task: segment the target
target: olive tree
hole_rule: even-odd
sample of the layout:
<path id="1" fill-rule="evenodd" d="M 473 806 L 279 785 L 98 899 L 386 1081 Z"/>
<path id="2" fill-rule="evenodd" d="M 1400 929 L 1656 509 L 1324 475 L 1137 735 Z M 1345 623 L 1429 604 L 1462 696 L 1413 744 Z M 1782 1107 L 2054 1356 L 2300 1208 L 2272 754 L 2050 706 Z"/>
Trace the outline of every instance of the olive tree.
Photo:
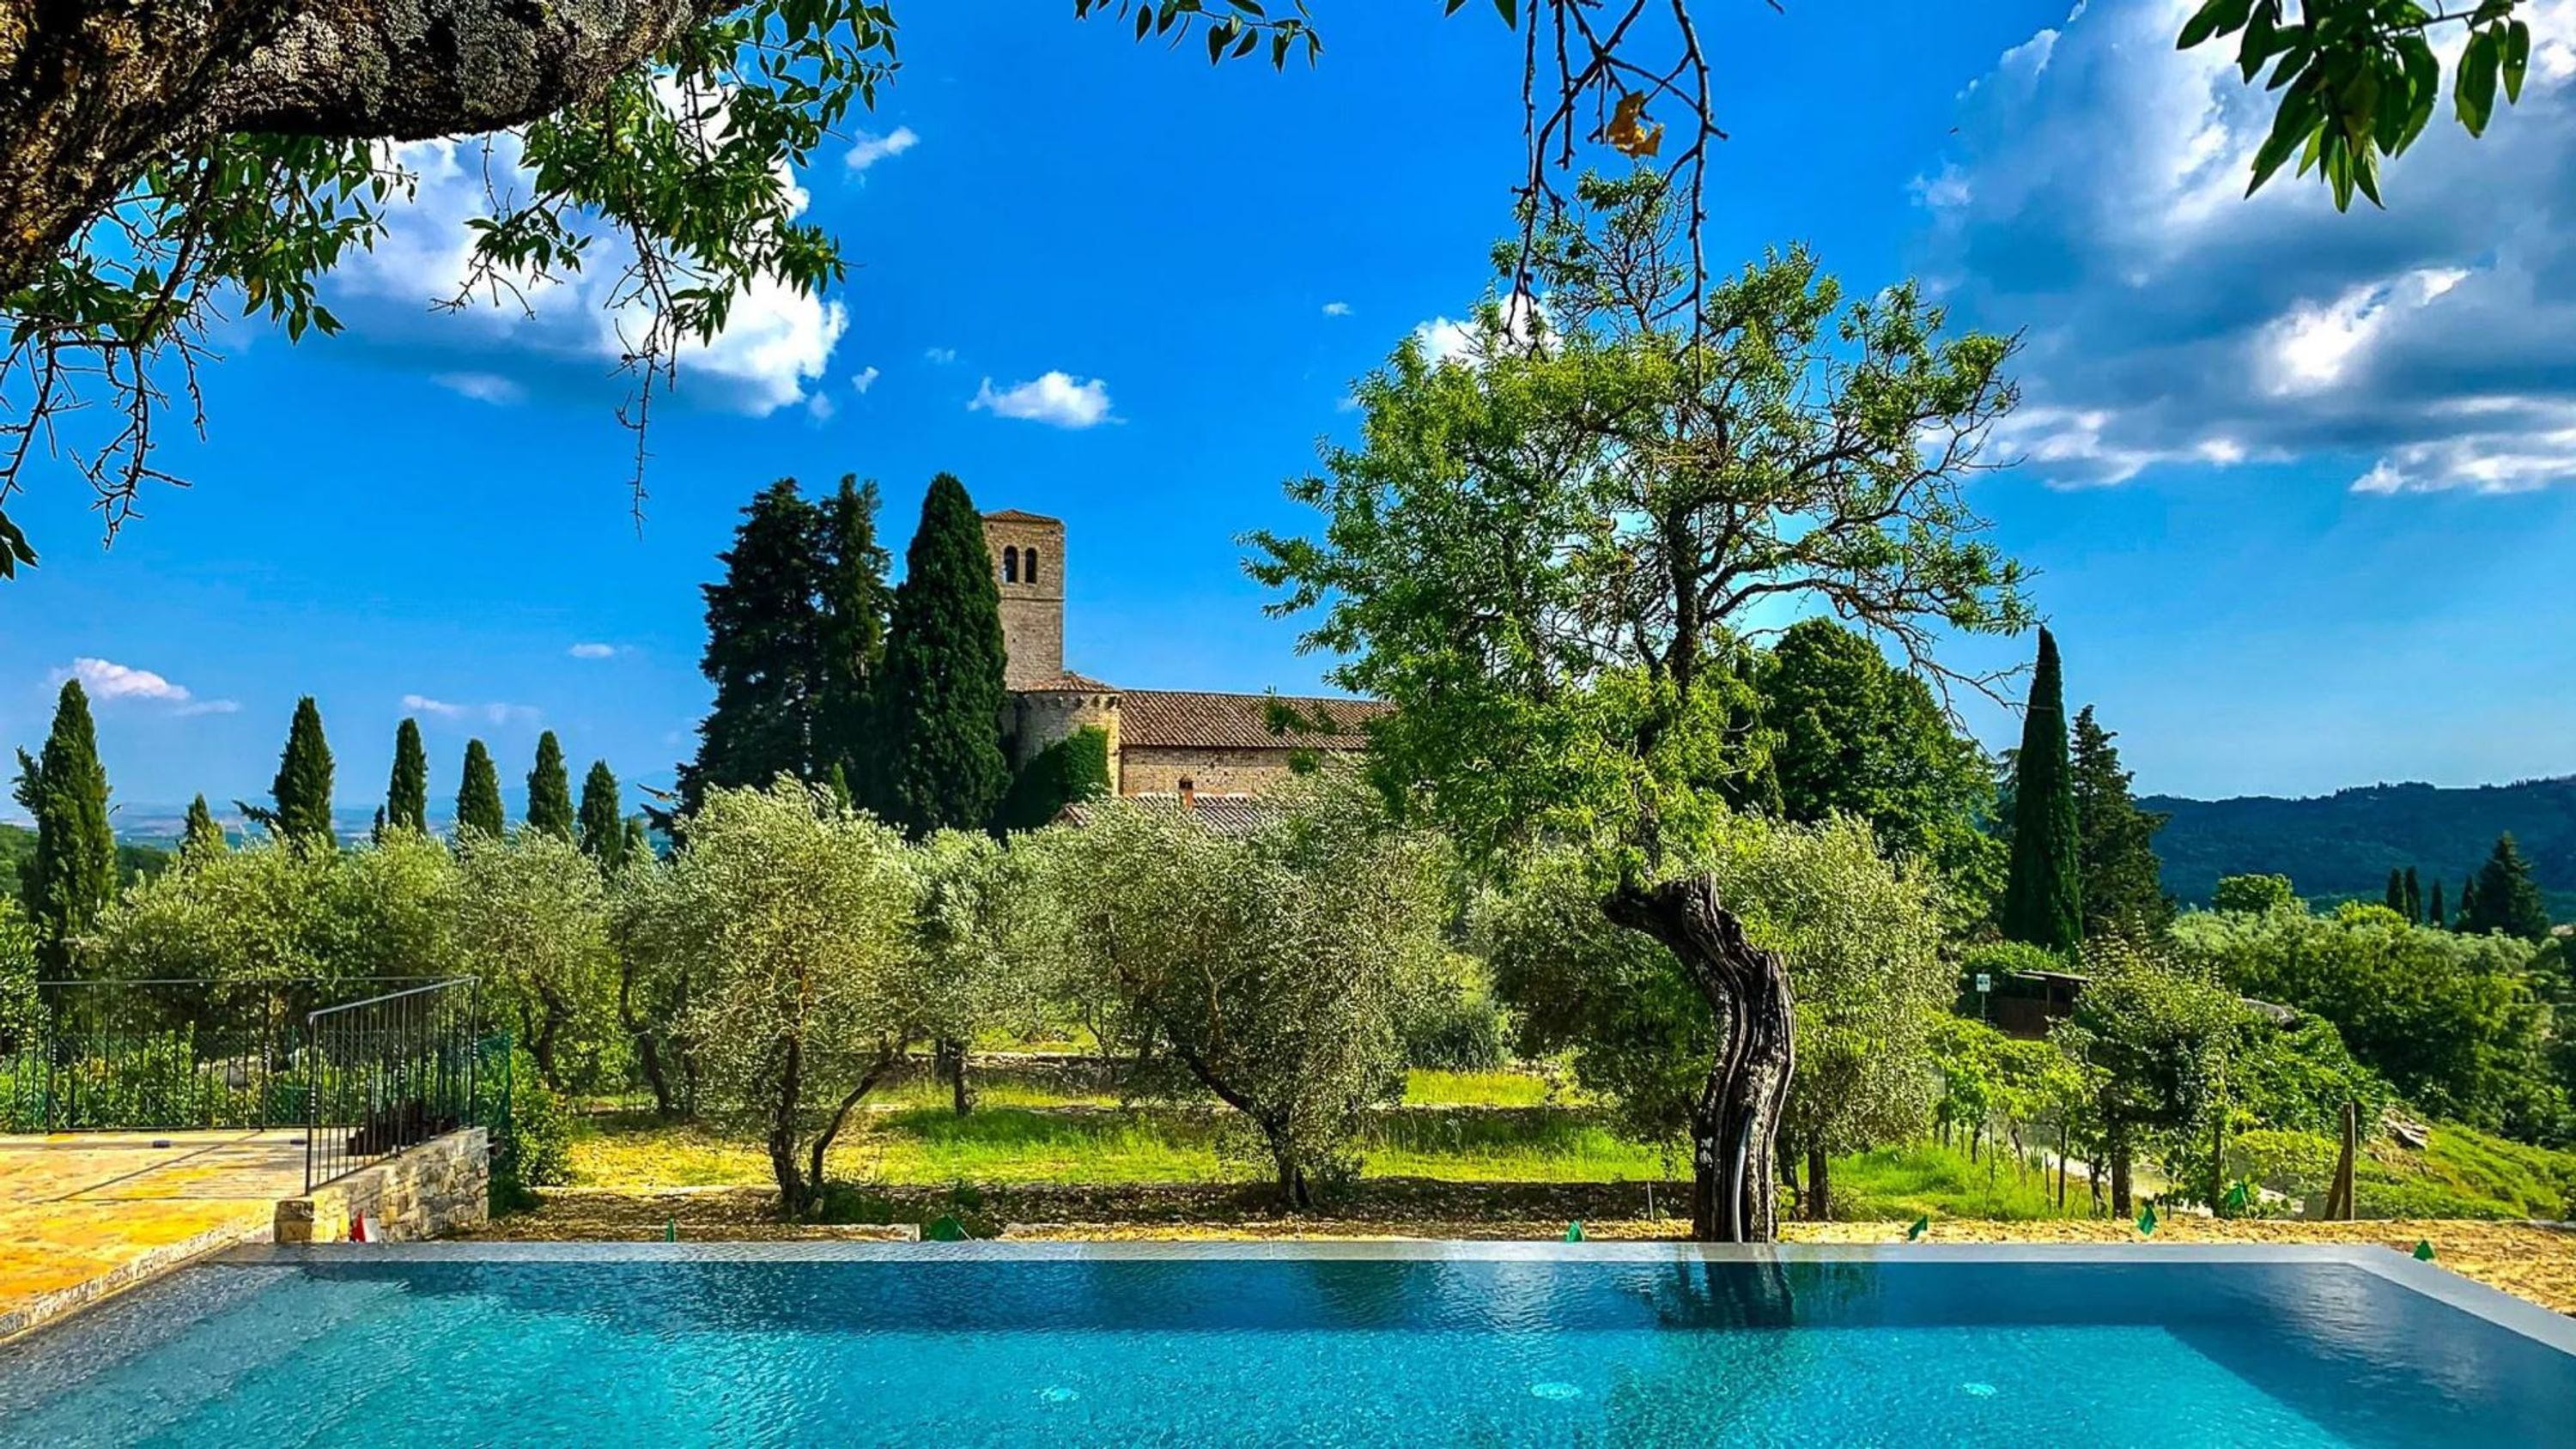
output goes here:
<path id="1" fill-rule="evenodd" d="M 300 852 L 275 841 L 257 841 L 237 850 L 209 854 L 129 888 L 78 944 L 85 974 L 107 978 L 200 979 L 232 983 L 316 980 L 335 984 L 344 995 L 372 981 L 457 975 L 465 969 L 456 932 L 458 871 L 446 847 L 418 834 L 392 833 L 380 842 L 345 852 Z"/>
<path id="2" fill-rule="evenodd" d="M 921 1010 L 937 1042 L 951 1044 L 949 1059 L 938 1064 L 951 1084 L 954 1110 L 961 1116 L 969 1111 L 968 1055 L 976 1038 L 991 1027 L 1029 1025 L 1042 1013 L 1049 958 L 1046 902 L 1041 898 L 1031 852 L 1012 848 L 982 832 L 946 830 L 931 834 L 909 852 L 920 892 L 913 933 L 922 990 Z"/>
<path id="3" fill-rule="evenodd" d="M 1269 1158 L 1282 1199 L 1292 1209 L 1311 1207 L 1319 1180 L 1354 1167 L 1353 1145 L 1370 1107 L 1400 1098 L 1405 1066 L 1397 1027 L 1411 998 L 1438 969 L 1446 881 L 1438 842 L 1391 826 L 1361 783 L 1337 773 L 1299 782 L 1270 801 L 1271 812 L 1244 834 L 1225 834 L 1191 809 L 1121 800 L 1098 806 L 1084 824 L 1047 831 L 1039 844 L 1070 970 L 1122 1018 L 1119 1033 L 1177 1061 L 1193 1082 L 1242 1115 Z"/>
<path id="4" fill-rule="evenodd" d="M 1948 632 L 2012 632 L 2030 621 L 2018 568 L 1998 553 L 1965 495 L 1992 427 L 2014 403 L 2005 337 L 1956 333 L 1910 283 L 1851 301 L 1803 250 L 1772 256 L 1702 290 L 1681 210 L 1659 177 L 1585 182 L 1582 209 L 1540 229 L 1526 286 L 1510 268 L 1463 355 L 1434 359 L 1415 338 L 1354 390 L 1364 418 L 1359 445 L 1326 447 L 1323 472 L 1288 487 L 1323 516 L 1316 537 L 1253 534 L 1252 575 L 1279 590 L 1274 613 L 1317 615 L 1301 643 L 1337 656 L 1333 681 L 1396 706 L 1369 730 L 1372 768 L 1391 799 L 1424 807 L 1481 863 L 1498 865 L 1550 838 L 1589 845 L 1603 912 L 1661 945 L 1720 1035 L 1693 1136 L 1695 1235 L 1760 1241 L 1774 1230 L 1772 1154 L 1793 1067 L 1792 985 L 1780 956 L 1753 943 L 1716 877 L 1693 861 L 1760 769 L 1744 653 L 1770 622 L 1803 610 L 1828 609 L 1929 676 L 1954 680 L 1932 647 Z"/>
<path id="5" fill-rule="evenodd" d="M 1745 946 L 1779 958 L 1798 1002 L 1794 1045 L 1797 1068 L 1782 1109 L 1782 1130 L 1808 1160 L 1804 1214 L 1819 1219 L 1830 1212 L 1827 1156 L 1918 1134 L 1928 1125 L 1936 1088 L 1929 1036 L 1954 991 L 1953 973 L 1940 958 L 1941 898 L 1920 868 L 1880 857 L 1867 826 L 1847 816 L 1804 827 L 1740 816 L 1673 868 L 1710 881 L 1744 934 Z M 1476 938 L 1493 962 L 1497 988 L 1521 1016 L 1525 1051 L 1572 1050 L 1578 1079 L 1616 1102 L 1629 1128 L 1659 1141 L 1701 1136 L 1722 1104 L 1713 1100 L 1713 1068 L 1729 1041 L 1665 943 L 1622 927 L 1600 911 L 1597 876 L 1580 853 L 1562 848 L 1535 858 L 1511 885 L 1483 892 L 1472 916 Z"/>
<path id="6" fill-rule="evenodd" d="M 570 842 L 546 831 L 528 830 L 506 838 L 471 834 L 459 851 L 458 935 L 464 959 L 480 980 L 486 1009 L 505 1014 L 514 1024 L 545 1085 L 559 1092 L 596 1077 L 599 1060 L 612 1046 L 617 966 L 609 935 L 606 890 L 596 862 Z"/>
<path id="7" fill-rule="evenodd" d="M 827 793 L 783 778 L 766 790 L 717 789 L 681 824 L 682 849 L 659 871 L 630 876 L 626 948 L 650 956 L 656 973 L 688 983 L 680 1029 L 709 1085 L 760 1118 L 783 1213 L 804 1216 L 819 1205 L 829 1150 L 854 1107 L 896 1067 L 923 1029 L 923 1006 L 911 933 L 917 882 L 899 835 L 841 806 Z"/>

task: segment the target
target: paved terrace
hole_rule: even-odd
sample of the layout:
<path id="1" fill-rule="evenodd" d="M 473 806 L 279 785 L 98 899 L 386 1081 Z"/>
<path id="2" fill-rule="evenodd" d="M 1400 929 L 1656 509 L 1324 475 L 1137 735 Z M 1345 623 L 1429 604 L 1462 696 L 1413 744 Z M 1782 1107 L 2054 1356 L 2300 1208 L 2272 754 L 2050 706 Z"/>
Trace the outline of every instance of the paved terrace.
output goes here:
<path id="1" fill-rule="evenodd" d="M 268 1240 L 279 1200 L 302 1194 L 305 1157 L 300 1130 L 0 1135 L 0 1340 L 197 1256 L 236 1243 Z"/>

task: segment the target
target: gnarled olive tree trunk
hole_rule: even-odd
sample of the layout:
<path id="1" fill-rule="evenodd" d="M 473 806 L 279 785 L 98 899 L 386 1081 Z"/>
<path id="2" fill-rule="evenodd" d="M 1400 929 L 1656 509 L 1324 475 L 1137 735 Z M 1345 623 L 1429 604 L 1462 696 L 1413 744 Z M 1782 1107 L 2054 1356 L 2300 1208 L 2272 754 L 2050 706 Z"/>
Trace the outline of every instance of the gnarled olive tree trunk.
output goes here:
<path id="1" fill-rule="evenodd" d="M 1694 1183 L 1691 1236 L 1702 1242 L 1767 1242 L 1775 1238 L 1777 1217 L 1774 1154 L 1781 1115 L 1794 1066 L 1792 993 L 1784 964 L 1776 954 L 1751 945 L 1738 918 L 1722 906 L 1714 878 L 1698 874 L 1644 887 L 1625 883 L 1602 904 L 1610 920 L 1654 937 L 1674 953 L 1719 1020 L 1721 1045 L 1709 1079 L 1692 1112 Z"/>
<path id="2" fill-rule="evenodd" d="M 0 0 L 0 236 L 0 296 L 28 283 L 157 158 L 232 132 L 395 140 L 482 133 L 531 120 L 592 96 L 720 6 L 723 0 L 220 0 L 151 4 L 119 0 Z"/>

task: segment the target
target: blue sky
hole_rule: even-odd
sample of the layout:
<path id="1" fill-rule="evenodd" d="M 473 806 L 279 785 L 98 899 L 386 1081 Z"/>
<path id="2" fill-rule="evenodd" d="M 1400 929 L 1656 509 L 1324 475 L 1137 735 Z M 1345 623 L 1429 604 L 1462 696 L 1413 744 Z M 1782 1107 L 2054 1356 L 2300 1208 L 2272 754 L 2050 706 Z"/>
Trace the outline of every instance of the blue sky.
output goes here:
<path id="1" fill-rule="evenodd" d="M 772 478 L 878 477 L 898 549 L 932 472 L 957 472 L 981 504 L 1060 514 L 1069 526 L 1067 662 L 1127 687 L 1311 688 L 1321 672 L 1239 572 L 1238 532 L 1303 525 L 1279 483 L 1311 466 L 1317 437 L 1347 430 L 1346 387 L 1410 332 L 1475 304 L 1519 156 L 1516 47 L 1481 7 L 1332 2 L 1319 69 L 1220 69 L 1025 5 L 902 6 L 905 71 L 863 122 L 798 179 L 855 263 L 849 283 L 818 303 L 757 297 L 657 417 L 641 536 L 627 510 L 630 451 L 594 299 L 568 293 L 538 315 L 429 316 L 425 302 L 451 281 L 468 178 L 442 147 L 414 148 L 424 201 L 329 293 L 351 332 L 319 342 L 240 333 L 206 376 L 211 435 L 165 458 L 193 487 L 161 490 L 107 552 L 76 483 L 55 478 L 10 506 L 44 549 L 43 567 L 0 589 L 0 741 L 37 744 L 64 671 L 90 675 L 117 798 L 140 805 L 263 794 L 296 696 L 320 698 L 349 805 L 380 795 L 396 721 L 421 717 L 441 800 L 470 734 L 521 773 L 541 727 L 631 778 L 663 779 L 705 704 L 698 593 L 744 499 Z M 2388 778 L 2460 784 L 2576 771 L 2576 0 L 2549 0 L 2526 99 L 2473 146 L 2444 121 L 2389 177 L 2390 212 L 2335 217 L 2304 182 L 2238 201 L 2255 104 L 2202 59 L 2171 54 L 2177 3 L 1993 4 L 1944 11 L 1871 2 L 1713 11 L 1725 142 L 1711 174 L 1713 258 L 1804 240 L 1855 287 L 1920 273 L 1967 321 L 2024 335 L 2022 467 L 1977 485 L 2003 543 L 2040 572 L 2036 596 L 2066 651 L 2071 698 L 2100 705 L 2144 791 L 2305 794 Z M 2009 716 L 1972 703 L 1966 717 L 1990 744 L 2010 742 Z M 2027 640 L 1962 646 L 1968 665 L 2023 655 Z"/>

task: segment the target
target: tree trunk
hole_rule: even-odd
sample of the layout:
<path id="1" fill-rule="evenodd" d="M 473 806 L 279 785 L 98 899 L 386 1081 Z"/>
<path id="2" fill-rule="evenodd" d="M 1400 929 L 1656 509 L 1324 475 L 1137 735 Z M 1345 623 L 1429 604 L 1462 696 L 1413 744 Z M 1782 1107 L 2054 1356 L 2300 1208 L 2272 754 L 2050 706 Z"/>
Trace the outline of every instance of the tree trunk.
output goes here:
<path id="1" fill-rule="evenodd" d="M 1785 966 L 1776 954 L 1751 946 L 1738 919 L 1721 905 L 1714 878 L 1702 875 L 1669 880 L 1647 888 L 1624 883 L 1601 907 L 1610 920 L 1655 938 L 1671 950 L 1718 1019 L 1722 1045 L 1707 1082 L 1691 1114 L 1694 1178 L 1692 1236 L 1698 1241 L 1767 1242 L 1775 1238 L 1777 1218 L 1775 1152 L 1782 1108 L 1794 1068 L 1793 1001 Z"/>
<path id="2" fill-rule="evenodd" d="M 795 1126 L 801 1086 L 801 1040 L 791 1035 L 785 1044 L 785 1056 L 777 1095 L 772 1112 L 767 1147 L 780 1197 L 781 1215 L 792 1218 L 802 1217 L 810 1206 L 808 1188 L 797 1156 Z"/>
<path id="3" fill-rule="evenodd" d="M 595 95 L 719 6 L 715 0 L 198 0 L 187 5 L 0 2 L 0 218 L 0 296 L 31 282 L 154 161 L 231 131 L 392 140 L 483 133 L 527 121 Z"/>
<path id="4" fill-rule="evenodd" d="M 2111 1149 L 2111 1206 L 2115 1214 L 2124 1217 L 2132 1213 L 2131 1174 L 2131 1159 L 2128 1144 L 2119 1141 Z"/>
<path id="5" fill-rule="evenodd" d="M 2358 1140 L 2358 1110 L 2356 1102 L 2348 1101 L 2342 1111 L 2341 1144 L 2325 1214 L 2329 1220 L 2350 1220 L 2356 1216 L 2354 1197 L 2355 1191 L 2354 1177 Z"/>
<path id="6" fill-rule="evenodd" d="M 1828 1157 L 1821 1139 L 1809 1142 L 1807 1150 L 1807 1173 L 1805 1215 L 1809 1221 L 1821 1222 L 1830 1220 L 1830 1199 Z"/>
<path id="7" fill-rule="evenodd" d="M 964 1042 L 943 1038 L 934 1043 L 934 1073 L 936 1077 L 948 1081 L 952 1088 L 952 1102 L 955 1115 L 962 1117 L 970 1114 L 967 1051 Z"/>

